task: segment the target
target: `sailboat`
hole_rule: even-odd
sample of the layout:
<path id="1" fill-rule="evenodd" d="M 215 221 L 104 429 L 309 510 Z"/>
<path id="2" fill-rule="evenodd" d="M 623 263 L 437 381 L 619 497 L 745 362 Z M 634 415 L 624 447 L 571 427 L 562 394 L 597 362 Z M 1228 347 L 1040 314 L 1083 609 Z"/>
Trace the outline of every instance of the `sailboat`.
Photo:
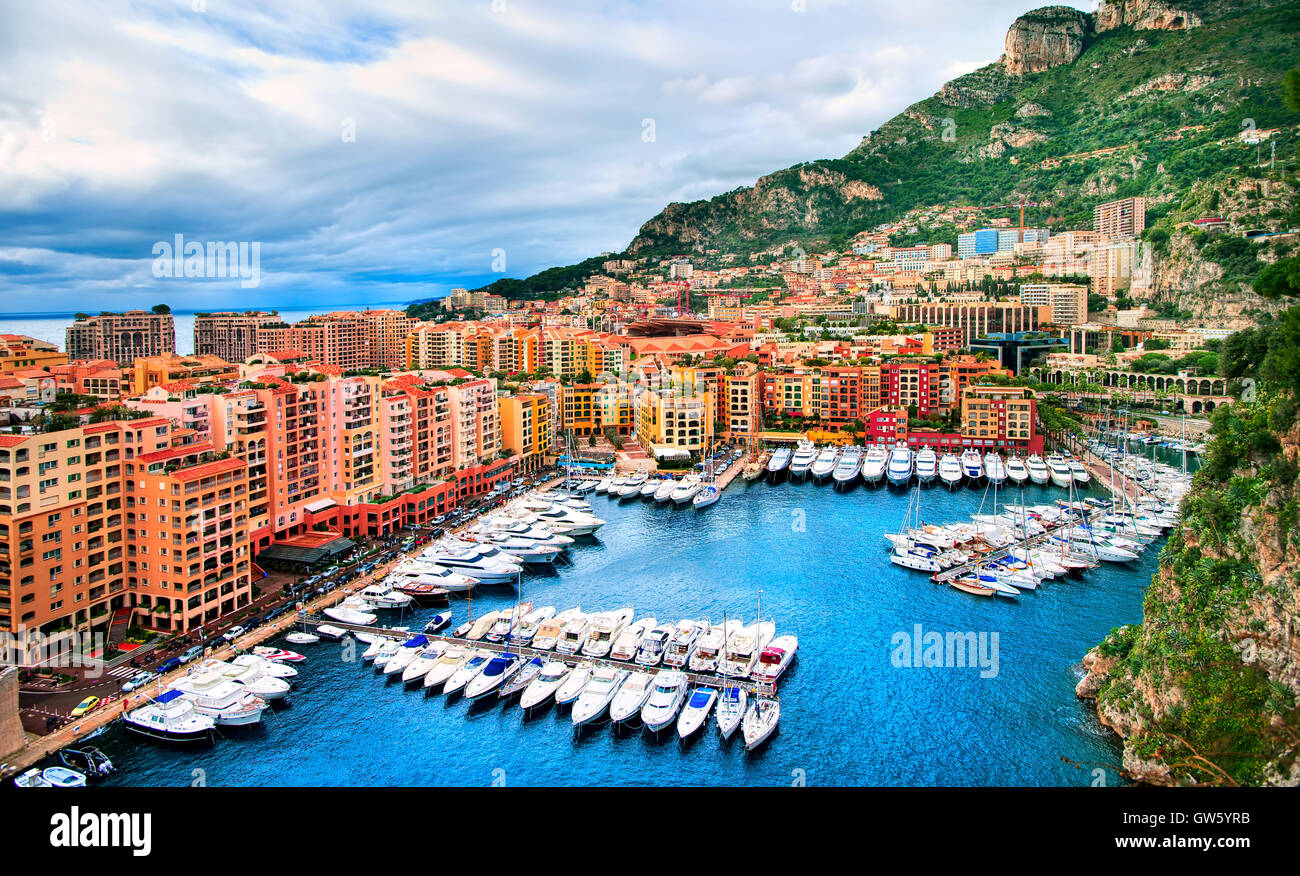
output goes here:
<path id="1" fill-rule="evenodd" d="M 699 490 L 692 498 L 692 503 L 696 509 L 704 508 L 716 503 L 720 497 L 720 489 L 716 482 L 715 467 L 709 456 L 710 446 L 710 431 L 711 423 L 706 421 L 705 428 L 705 448 L 706 470 L 705 479 Z M 710 416 L 705 420 L 711 420 Z"/>

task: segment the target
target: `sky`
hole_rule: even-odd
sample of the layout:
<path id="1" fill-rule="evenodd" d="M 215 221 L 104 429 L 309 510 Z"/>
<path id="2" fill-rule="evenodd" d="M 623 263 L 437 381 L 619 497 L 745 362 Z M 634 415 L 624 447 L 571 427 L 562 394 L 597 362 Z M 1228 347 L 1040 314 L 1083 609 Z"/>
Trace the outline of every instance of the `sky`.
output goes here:
<path id="1" fill-rule="evenodd" d="M 999 58 L 1008 25 L 1036 3 L 987 0 L 391 0 L 249 3 L 220 0 L 151 0 L 49 3 L 0 0 L 0 313 L 119 310 L 165 302 L 177 309 L 412 301 L 625 248 L 642 224 L 671 202 L 712 197 L 797 162 L 846 154 L 868 132 L 948 80 Z M 244 244 L 244 262 L 195 259 L 174 252 L 177 236 L 190 245 Z"/>

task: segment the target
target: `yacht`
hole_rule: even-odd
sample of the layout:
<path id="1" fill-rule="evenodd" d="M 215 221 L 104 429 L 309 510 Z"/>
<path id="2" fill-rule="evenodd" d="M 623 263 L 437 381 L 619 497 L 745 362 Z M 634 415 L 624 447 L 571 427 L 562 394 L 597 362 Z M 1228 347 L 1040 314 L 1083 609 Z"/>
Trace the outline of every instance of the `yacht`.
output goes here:
<path id="1" fill-rule="evenodd" d="M 771 621 L 755 623 L 737 630 L 729 637 L 717 669 L 718 674 L 728 677 L 745 678 L 749 676 L 763 649 L 772 638 L 775 632 L 775 624 Z"/>
<path id="2" fill-rule="evenodd" d="M 412 684 L 423 681 L 448 649 L 447 642 L 433 642 L 420 649 L 418 654 L 413 658 L 403 670 L 401 680 L 403 684 Z"/>
<path id="3" fill-rule="evenodd" d="M 240 685 L 253 694 L 269 702 L 283 699 L 291 689 L 288 681 L 265 674 L 258 665 L 238 665 L 215 659 L 209 659 L 199 664 L 195 669 L 196 674 L 215 673 Z"/>
<path id="4" fill-rule="evenodd" d="M 1051 477 L 1047 466 L 1041 456 L 1034 454 L 1027 459 L 1026 466 L 1028 476 L 1033 483 L 1041 485 L 1047 483 Z"/>
<path id="5" fill-rule="evenodd" d="M 520 705 L 525 710 L 535 708 L 544 704 L 552 697 L 560 686 L 569 676 L 572 671 L 568 665 L 560 661 L 548 661 L 543 667 L 535 679 L 530 683 L 521 696 Z"/>
<path id="6" fill-rule="evenodd" d="M 729 620 L 724 625 L 711 627 L 700 636 L 697 646 L 688 659 L 688 666 L 691 672 L 714 672 L 717 668 L 722 650 L 730 634 L 743 625 L 739 620 Z"/>
<path id="7" fill-rule="evenodd" d="M 536 650 L 548 651 L 554 649 L 560 635 L 569 622 L 582 615 L 580 608 L 572 608 L 550 618 L 542 623 L 539 627 L 531 642 L 531 647 Z"/>
<path id="8" fill-rule="evenodd" d="M 219 726 L 245 726 L 259 723 L 263 711 L 267 706 L 266 701 L 243 686 L 214 671 L 182 678 L 169 685 L 169 689 L 178 691 L 193 702 L 196 711 L 214 718 Z"/>
<path id="9" fill-rule="evenodd" d="M 724 740 L 728 739 L 740 725 L 748 707 L 748 692 L 743 688 L 735 686 L 728 686 L 723 689 L 718 700 L 716 713 L 718 728 Z"/>
<path id="10" fill-rule="evenodd" d="M 756 682 L 775 682 L 786 670 L 795 658 L 798 646 L 797 636 L 787 634 L 775 638 L 763 649 L 751 675 Z"/>
<path id="11" fill-rule="evenodd" d="M 209 742 L 213 741 L 216 722 L 212 716 L 198 712 L 193 703 L 178 690 L 167 690 L 146 704 L 123 715 L 122 721 L 126 729 L 161 741 L 186 743 Z"/>
<path id="12" fill-rule="evenodd" d="M 535 609 L 524 616 L 509 634 L 509 643 L 516 645 L 528 645 L 534 640 L 544 623 L 552 618 L 555 614 L 555 606 L 547 606 Z"/>
<path id="13" fill-rule="evenodd" d="M 633 619 L 633 610 L 630 606 L 615 611 L 599 613 L 593 616 L 586 640 L 582 646 L 582 653 L 586 656 L 602 658 L 608 655 L 618 635 Z"/>
<path id="14" fill-rule="evenodd" d="M 555 504 L 544 510 L 532 512 L 535 521 L 554 531 L 561 531 L 565 534 L 581 536 L 594 534 L 606 522 L 590 513 L 566 506 Z"/>
<path id="15" fill-rule="evenodd" d="M 555 648 L 557 652 L 572 655 L 578 654 L 586 640 L 587 634 L 595 615 L 590 616 L 579 614 L 570 619 L 565 625 L 556 639 Z"/>
<path id="16" fill-rule="evenodd" d="M 628 477 L 624 484 L 617 491 L 617 495 L 620 499 L 625 498 L 630 498 L 639 494 L 648 477 L 647 473 L 643 471 L 639 471 Z"/>
<path id="17" fill-rule="evenodd" d="M 793 454 L 789 466 L 789 473 L 791 477 L 802 478 L 806 476 L 817 456 L 817 451 L 815 446 L 811 441 L 801 440 Z"/>
<path id="18" fill-rule="evenodd" d="M 639 496 L 643 499 L 652 499 L 660 487 L 660 479 L 648 478 L 642 486 L 639 492 Z"/>
<path id="19" fill-rule="evenodd" d="M 773 452 L 766 465 L 766 471 L 769 476 L 774 479 L 777 477 L 789 467 L 793 454 L 793 450 L 788 447 L 779 447 Z"/>
<path id="20" fill-rule="evenodd" d="M 664 665 L 675 668 L 685 667 L 699 637 L 712 626 L 708 620 L 692 620 L 686 619 L 678 622 L 665 650 L 663 660 Z"/>
<path id="21" fill-rule="evenodd" d="M 858 446 L 851 446 L 844 449 L 841 455 L 833 473 L 833 478 L 836 486 L 848 487 L 854 483 L 860 475 L 863 463 L 864 449 Z"/>
<path id="22" fill-rule="evenodd" d="M 645 671 L 634 671 L 623 683 L 610 705 L 610 719 L 616 723 L 622 723 L 637 716 L 651 693 L 654 675 Z"/>
<path id="23" fill-rule="evenodd" d="M 699 491 L 693 499 L 693 504 L 696 509 L 704 508 L 716 503 L 720 499 L 721 491 L 716 483 L 706 483 L 701 486 Z"/>
<path id="24" fill-rule="evenodd" d="M 468 699 L 478 699 L 500 689 L 503 683 L 519 670 L 525 661 L 519 654 L 496 654 L 483 666 L 482 670 L 467 682 L 464 689 L 464 696 Z"/>
<path id="25" fill-rule="evenodd" d="M 940 458 L 938 468 L 939 476 L 943 483 L 951 488 L 956 486 L 962 481 L 962 467 L 958 457 L 950 453 L 946 453 Z"/>
<path id="26" fill-rule="evenodd" d="M 694 474 L 689 474 L 679 481 L 670 496 L 671 501 L 678 505 L 690 503 L 700 491 L 702 484 L 701 478 Z"/>
<path id="27" fill-rule="evenodd" d="M 1007 474 L 1006 468 L 1000 455 L 995 452 L 987 452 L 984 457 L 984 467 L 985 475 L 989 483 L 997 485 L 1001 484 L 1006 480 Z"/>
<path id="28" fill-rule="evenodd" d="M 474 641 L 481 641 L 491 629 L 501 615 L 502 611 L 492 611 L 480 616 L 477 620 L 468 621 L 455 631 L 456 637 Z"/>
<path id="29" fill-rule="evenodd" d="M 344 604 L 325 608 L 322 613 L 331 619 L 345 624 L 363 626 L 374 624 L 378 616 L 369 612 L 362 611 Z"/>
<path id="30" fill-rule="evenodd" d="M 1023 461 L 1017 456 L 1012 455 L 1008 458 L 1005 465 L 1007 477 L 1014 483 L 1018 485 L 1025 483 L 1029 477 L 1029 473 Z"/>
<path id="31" fill-rule="evenodd" d="M 639 665 L 648 666 L 656 666 L 662 661 L 669 641 L 675 632 L 676 626 L 669 624 L 663 624 L 647 632 L 639 644 L 635 659 Z"/>
<path id="32" fill-rule="evenodd" d="M 556 703 L 560 706 L 571 704 L 579 697 L 591 678 L 595 665 L 588 661 L 579 664 L 572 669 L 564 681 L 555 689 L 554 696 Z"/>
<path id="33" fill-rule="evenodd" d="M 743 718 L 742 729 L 746 750 L 753 750 L 769 738 L 776 729 L 780 712 L 779 701 L 774 697 L 758 697 Z"/>
<path id="34" fill-rule="evenodd" d="M 424 634 L 419 634 L 403 642 L 395 655 L 389 658 L 383 665 L 383 674 L 388 675 L 400 675 L 417 658 L 430 643 L 429 639 Z"/>
<path id="35" fill-rule="evenodd" d="M 913 454 L 910 448 L 904 443 L 899 441 L 889 455 L 886 473 L 890 483 L 897 486 L 905 485 L 910 481 L 913 473 Z"/>
<path id="36" fill-rule="evenodd" d="M 282 679 L 289 679 L 297 677 L 298 673 L 297 669 L 256 653 L 249 654 L 245 653 L 232 658 L 229 663 L 237 667 L 250 668 L 256 668 L 261 674 L 271 678 Z"/>
<path id="37" fill-rule="evenodd" d="M 424 677 L 423 686 L 425 690 L 434 689 L 444 684 L 469 658 L 470 654 L 469 650 L 462 647 L 452 645 L 434 663 Z"/>
<path id="38" fill-rule="evenodd" d="M 1067 463 L 1074 481 L 1078 484 L 1087 484 L 1091 479 L 1090 473 L 1080 460 L 1073 458 L 1069 458 Z"/>
<path id="39" fill-rule="evenodd" d="M 672 477 L 666 477 L 658 485 L 653 495 L 654 500 L 660 503 L 669 501 L 677 487 L 677 482 Z"/>
<path id="40" fill-rule="evenodd" d="M 485 520 L 473 528 L 470 532 L 505 536 L 562 548 L 573 544 L 574 540 L 571 536 L 556 533 L 543 525 L 506 517 L 493 517 Z"/>
<path id="41" fill-rule="evenodd" d="M 590 679 L 573 705 L 571 716 L 572 722 L 576 727 L 591 722 L 603 716 L 622 685 L 630 674 L 628 670 L 607 666 L 600 666 L 593 671 Z"/>
<path id="42" fill-rule="evenodd" d="M 478 579 L 441 567 L 435 563 L 417 559 L 412 559 L 395 568 L 385 580 L 395 589 L 414 596 L 431 588 L 441 588 L 448 592 L 466 593 L 479 583 Z"/>
<path id="43" fill-rule="evenodd" d="M 820 482 L 833 474 L 839 459 L 840 451 L 837 446 L 827 446 L 820 451 L 809 468 L 809 472 L 814 480 Z"/>
<path id="44" fill-rule="evenodd" d="M 502 683 L 498 695 L 499 699 L 507 700 L 527 689 L 540 674 L 547 662 L 543 658 L 535 656 L 526 662 L 506 680 Z"/>
<path id="45" fill-rule="evenodd" d="M 676 670 L 661 670 L 654 678 L 651 691 L 640 713 L 643 724 L 653 733 L 668 727 L 674 721 L 686 695 L 687 689 L 687 679 L 685 674 Z"/>
<path id="46" fill-rule="evenodd" d="M 478 650 L 462 662 L 447 679 L 444 685 L 444 693 L 449 696 L 465 688 L 467 684 L 481 673 L 491 659 L 495 656 L 493 652 L 485 650 Z"/>
<path id="47" fill-rule="evenodd" d="M 1054 454 L 1047 458 L 1046 462 L 1051 482 L 1059 487 L 1069 488 L 1074 481 L 1073 474 L 1067 461 L 1061 456 Z"/>
<path id="48" fill-rule="evenodd" d="M 915 459 L 915 469 L 918 480 L 922 483 L 928 483 L 934 480 L 938 472 L 938 458 L 934 450 L 929 447 L 924 447 L 917 451 Z"/>
<path id="49" fill-rule="evenodd" d="M 984 474 L 981 456 L 978 451 L 969 448 L 962 453 L 960 460 L 963 476 L 974 485 L 981 481 Z"/>
<path id="50" fill-rule="evenodd" d="M 412 596 L 396 590 L 386 580 L 370 584 L 356 594 L 359 598 L 375 609 L 403 609 L 409 607 L 414 601 Z"/>
<path id="51" fill-rule="evenodd" d="M 544 567 L 553 566 L 564 553 L 564 548 L 557 545 L 550 545 L 534 540 L 513 537 L 504 533 L 495 532 L 486 534 L 474 534 L 474 540 L 494 547 L 498 550 L 515 558 L 524 565 Z"/>
<path id="52" fill-rule="evenodd" d="M 500 559 L 481 556 L 477 551 L 458 550 L 450 547 L 436 546 L 425 550 L 424 555 L 438 565 L 467 574 L 485 584 L 511 584 L 517 581 L 522 571 L 522 565 Z"/>
<path id="53" fill-rule="evenodd" d="M 698 686 L 692 691 L 683 708 L 677 722 L 678 735 L 680 739 L 687 739 L 705 724 L 718 696 L 717 690 L 709 686 Z"/>
<path id="54" fill-rule="evenodd" d="M 595 492 L 601 493 L 605 493 L 609 490 L 613 480 L 612 478 L 604 478 L 597 481 L 595 488 Z"/>
<path id="55" fill-rule="evenodd" d="M 609 658 L 614 660 L 629 661 L 635 657 L 642 639 L 646 633 L 655 628 L 656 622 L 655 617 L 643 617 L 630 624 L 618 635 L 610 651 Z"/>
<path id="56" fill-rule="evenodd" d="M 484 637 L 487 641 L 498 643 L 506 641 L 515 628 L 532 610 L 532 601 L 519 603 L 509 610 L 499 612 L 497 618 Z"/>
<path id="57" fill-rule="evenodd" d="M 884 475 L 889 455 L 885 448 L 877 445 L 868 448 L 864 456 L 861 474 L 864 481 L 871 484 L 877 484 Z"/>

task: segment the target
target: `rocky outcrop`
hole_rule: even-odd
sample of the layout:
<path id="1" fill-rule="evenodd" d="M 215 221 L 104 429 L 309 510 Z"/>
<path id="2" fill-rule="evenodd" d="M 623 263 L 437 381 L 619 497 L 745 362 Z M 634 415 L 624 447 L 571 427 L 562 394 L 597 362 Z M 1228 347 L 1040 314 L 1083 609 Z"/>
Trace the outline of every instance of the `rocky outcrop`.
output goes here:
<path id="1" fill-rule="evenodd" d="M 1174 7 L 1162 0 L 1105 0 L 1094 14 L 1094 27 L 1097 32 L 1103 32 L 1126 26 L 1141 30 L 1177 30 L 1201 26 L 1204 21 L 1194 13 Z"/>
<path id="2" fill-rule="evenodd" d="M 1015 113 L 1016 117 L 1022 119 L 1026 119 L 1044 117 L 1050 117 L 1053 115 L 1052 111 L 1034 102 L 1030 102 L 1021 106 Z"/>
<path id="3" fill-rule="evenodd" d="M 1030 11 L 1016 20 L 1007 33 L 1002 64 L 1007 73 L 1014 76 L 1043 72 L 1049 69 L 1073 63 L 1083 51 L 1088 27 L 1088 17 L 1078 10 L 1063 6 L 1052 6 Z"/>

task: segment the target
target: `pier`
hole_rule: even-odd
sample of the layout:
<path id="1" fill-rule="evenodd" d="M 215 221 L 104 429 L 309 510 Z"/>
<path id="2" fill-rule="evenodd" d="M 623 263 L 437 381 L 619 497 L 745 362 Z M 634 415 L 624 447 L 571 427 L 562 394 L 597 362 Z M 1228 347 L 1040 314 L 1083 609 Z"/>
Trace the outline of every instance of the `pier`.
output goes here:
<path id="1" fill-rule="evenodd" d="M 644 666 L 633 661 L 620 661 L 607 658 L 595 658 L 580 654 L 566 654 L 553 650 L 543 650 L 482 640 L 473 641 L 452 636 L 341 623 L 331 619 L 303 612 L 298 615 L 297 622 L 310 626 L 330 625 L 353 633 L 365 633 L 403 641 L 417 635 L 423 635 L 430 640 L 471 649 L 480 649 L 501 653 L 517 654 L 526 660 L 537 657 L 550 661 L 558 661 L 573 665 L 589 662 L 595 666 L 652 673 L 673 668 L 662 666 Z M 773 692 L 760 690 L 760 685 L 747 679 L 737 679 L 691 672 L 685 669 L 680 669 L 690 685 L 715 687 L 720 690 L 726 687 L 738 687 L 753 695 Z"/>

